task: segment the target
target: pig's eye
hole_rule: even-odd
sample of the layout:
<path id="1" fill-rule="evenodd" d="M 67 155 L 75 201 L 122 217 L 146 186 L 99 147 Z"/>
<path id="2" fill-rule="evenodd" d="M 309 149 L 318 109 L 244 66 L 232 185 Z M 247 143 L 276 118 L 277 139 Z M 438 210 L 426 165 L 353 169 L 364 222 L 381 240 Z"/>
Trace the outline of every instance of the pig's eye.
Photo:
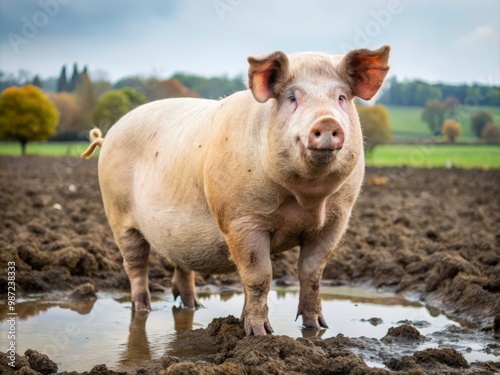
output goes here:
<path id="1" fill-rule="evenodd" d="M 338 99 L 340 102 L 345 101 L 346 101 L 346 97 L 344 95 L 340 95 Z"/>
<path id="2" fill-rule="evenodd" d="M 292 103 L 296 102 L 297 99 L 296 99 L 295 95 L 292 95 L 288 97 L 288 100 Z"/>

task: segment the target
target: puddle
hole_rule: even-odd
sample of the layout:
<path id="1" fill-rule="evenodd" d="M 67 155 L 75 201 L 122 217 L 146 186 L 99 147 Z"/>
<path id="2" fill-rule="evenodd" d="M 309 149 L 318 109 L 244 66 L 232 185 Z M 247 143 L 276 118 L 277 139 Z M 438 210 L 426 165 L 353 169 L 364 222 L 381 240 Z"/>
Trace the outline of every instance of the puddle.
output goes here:
<path id="1" fill-rule="evenodd" d="M 88 371 L 96 364 L 104 363 L 114 370 L 141 360 L 156 359 L 167 353 L 175 356 L 194 355 L 182 351 L 183 346 L 178 334 L 188 329 L 204 328 L 215 318 L 230 315 L 239 317 L 244 301 L 244 295 L 238 292 L 214 294 L 204 293 L 202 288 L 199 297 L 204 308 L 194 311 L 179 308 L 179 302 L 174 302 L 171 293 L 152 300 L 152 310 L 147 317 L 141 316 L 132 317 L 128 293 L 112 293 L 100 292 L 96 302 L 73 302 L 45 295 L 32 295 L 17 301 L 17 351 L 20 355 L 28 348 L 35 349 L 47 355 L 58 364 L 60 371 Z M 372 292 L 361 289 L 341 287 L 322 287 L 323 312 L 330 329 L 320 331 L 301 329 L 301 318 L 295 321 L 298 298 L 298 289 L 289 287 L 281 289 L 274 287 L 269 296 L 269 318 L 276 335 L 287 335 L 291 337 L 305 337 L 316 335 L 326 338 L 342 334 L 349 337 L 383 338 L 389 328 L 409 320 L 428 340 L 416 347 L 411 347 L 412 351 L 433 347 L 452 347 L 461 352 L 468 361 L 497 361 L 498 351 L 492 353 L 488 346 L 493 347 L 494 340 L 479 330 L 463 330 L 460 323 L 451 319 L 434 309 L 429 309 L 416 302 L 411 302 L 393 294 Z M 6 305 L 0 303 L 0 330 L 7 333 Z M 370 366 L 384 367 L 382 361 L 373 357 L 373 353 L 361 353 Z M 384 347 L 386 351 L 398 351 L 399 348 Z"/>

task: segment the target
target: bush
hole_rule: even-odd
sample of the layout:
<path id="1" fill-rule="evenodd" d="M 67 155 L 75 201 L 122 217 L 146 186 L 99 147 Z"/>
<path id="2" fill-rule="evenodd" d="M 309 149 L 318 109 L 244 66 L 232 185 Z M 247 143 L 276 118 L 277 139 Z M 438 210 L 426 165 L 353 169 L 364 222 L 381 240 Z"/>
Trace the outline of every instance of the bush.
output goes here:
<path id="1" fill-rule="evenodd" d="M 100 95 L 93 110 L 93 124 L 105 132 L 124 115 L 129 112 L 129 111 L 146 102 L 146 97 L 138 91 L 129 87 L 118 90 L 111 90 Z"/>
<path id="2" fill-rule="evenodd" d="M 443 124 L 443 120 L 445 113 L 445 107 L 443 103 L 436 99 L 428 100 L 422 113 L 422 120 L 428 124 L 430 130 L 433 135 L 439 135 L 441 126 Z"/>
<path id="3" fill-rule="evenodd" d="M 457 121 L 449 119 L 449 120 L 444 121 L 443 125 L 442 126 L 442 134 L 447 137 L 447 138 L 450 143 L 454 143 L 456 139 L 460 136 L 461 132 L 461 126 Z"/>
<path id="4" fill-rule="evenodd" d="M 369 155 L 377 145 L 388 142 L 392 140 L 391 130 L 390 116 L 389 112 L 385 106 L 377 105 L 373 107 L 359 106 L 358 111 L 365 141 L 365 147 Z"/>
<path id="5" fill-rule="evenodd" d="M 484 142 L 489 143 L 496 143 L 500 141 L 500 127 L 496 126 L 492 123 L 487 123 L 483 129 L 481 136 Z"/>
<path id="6" fill-rule="evenodd" d="M 482 132 L 487 123 L 493 123 L 493 119 L 492 115 L 488 112 L 481 110 L 482 111 L 477 111 L 471 114 L 471 126 L 472 130 L 477 137 L 480 138 L 482 137 Z"/>

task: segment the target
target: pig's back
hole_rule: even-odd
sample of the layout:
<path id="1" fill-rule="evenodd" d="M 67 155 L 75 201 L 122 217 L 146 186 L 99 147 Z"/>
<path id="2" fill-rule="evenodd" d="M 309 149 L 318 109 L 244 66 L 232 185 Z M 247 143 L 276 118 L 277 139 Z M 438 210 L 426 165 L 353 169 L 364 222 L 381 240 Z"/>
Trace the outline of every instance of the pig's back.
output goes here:
<path id="1" fill-rule="evenodd" d="M 218 102 L 211 100 L 191 98 L 178 98 L 159 100 L 143 105 L 135 109 L 124 116 L 112 127 L 106 135 L 106 140 L 102 148 L 101 155 L 106 157 L 108 153 L 115 154 L 120 148 L 126 148 L 136 156 L 149 157 L 150 148 L 172 146 L 172 152 L 177 152 L 175 147 L 182 142 L 194 141 L 198 137 L 202 136 L 201 132 L 209 133 L 210 129 L 206 126 L 207 121 L 215 112 Z"/>

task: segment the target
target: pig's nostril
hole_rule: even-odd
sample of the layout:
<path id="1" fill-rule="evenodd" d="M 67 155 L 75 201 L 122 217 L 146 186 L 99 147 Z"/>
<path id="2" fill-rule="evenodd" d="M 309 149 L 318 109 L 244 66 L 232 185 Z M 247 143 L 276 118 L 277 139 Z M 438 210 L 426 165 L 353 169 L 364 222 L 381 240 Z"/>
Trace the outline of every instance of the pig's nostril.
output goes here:
<path id="1" fill-rule="evenodd" d="M 336 131 L 332 133 L 332 136 L 335 136 L 333 137 L 337 136 L 337 132 Z"/>
<path id="2" fill-rule="evenodd" d="M 314 133 L 316 137 L 317 137 L 321 136 L 321 132 L 319 131 L 317 131 Z"/>

